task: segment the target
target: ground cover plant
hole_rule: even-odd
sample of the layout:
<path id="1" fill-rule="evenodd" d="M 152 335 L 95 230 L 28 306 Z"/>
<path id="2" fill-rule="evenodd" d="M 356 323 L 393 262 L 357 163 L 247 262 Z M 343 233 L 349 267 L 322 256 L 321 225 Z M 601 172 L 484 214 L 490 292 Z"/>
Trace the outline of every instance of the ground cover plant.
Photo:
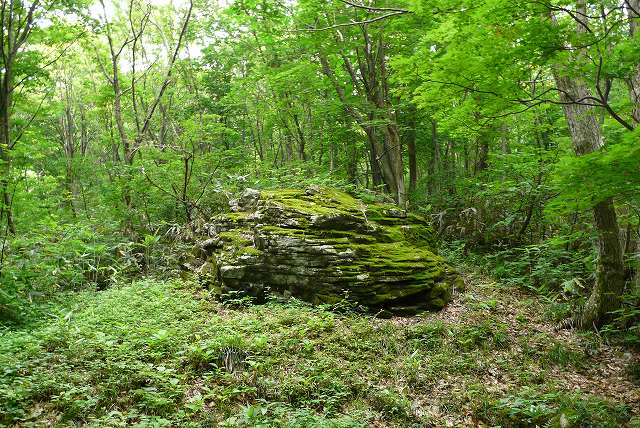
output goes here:
<path id="1" fill-rule="evenodd" d="M 624 349 L 606 344 L 600 337 L 554 330 L 548 313 L 549 307 L 532 296 L 490 283 L 482 276 L 467 276 L 468 288 L 443 312 L 410 318 L 377 319 L 369 315 L 313 306 L 300 301 L 272 302 L 257 306 L 241 303 L 225 304 L 214 302 L 199 287 L 175 281 L 147 280 L 115 286 L 104 292 L 87 292 L 65 297 L 47 320 L 25 330 L 2 331 L 0 351 L 2 365 L 0 399 L 3 410 L 1 423 L 10 426 L 314 426 L 474 426 L 634 426 L 640 403 L 640 387 L 630 372 L 639 363 Z"/>

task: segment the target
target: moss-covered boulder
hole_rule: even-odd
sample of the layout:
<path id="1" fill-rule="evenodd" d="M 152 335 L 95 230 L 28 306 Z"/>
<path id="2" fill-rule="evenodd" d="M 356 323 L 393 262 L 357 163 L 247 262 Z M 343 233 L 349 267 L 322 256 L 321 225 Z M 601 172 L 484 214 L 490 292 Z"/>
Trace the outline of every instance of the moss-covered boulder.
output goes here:
<path id="1" fill-rule="evenodd" d="M 216 217 L 207 227 L 209 236 L 197 245 L 196 252 L 199 262 L 192 266 L 202 280 L 226 293 L 235 289 L 260 298 L 267 291 L 294 296 L 313 303 L 334 303 L 345 297 L 375 310 L 382 310 L 386 313 L 411 314 L 424 310 L 439 310 L 450 300 L 453 288 L 463 286 L 461 278 L 436 252 L 433 232 L 426 220 L 390 205 L 366 204 L 342 192 L 330 189 L 312 187 L 304 190 L 245 191 L 241 197 L 231 202 L 232 212 Z"/>

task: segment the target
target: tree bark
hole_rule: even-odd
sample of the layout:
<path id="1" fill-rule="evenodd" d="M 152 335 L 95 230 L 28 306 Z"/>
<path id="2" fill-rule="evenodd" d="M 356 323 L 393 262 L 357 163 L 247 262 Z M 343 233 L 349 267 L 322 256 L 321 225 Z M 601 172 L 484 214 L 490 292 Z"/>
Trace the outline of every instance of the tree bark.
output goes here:
<path id="1" fill-rule="evenodd" d="M 597 327 L 610 320 L 611 312 L 619 308 L 621 303 L 621 297 L 625 283 L 624 273 L 623 254 L 619 237 L 619 228 L 613 200 L 609 198 L 599 203 L 593 208 L 594 220 L 598 236 L 598 261 L 596 271 L 596 281 L 589 298 L 584 308 L 580 321 L 580 326 L 585 328 Z"/>
<path id="2" fill-rule="evenodd" d="M 412 107 L 408 122 L 407 139 L 406 137 L 409 166 L 409 192 L 415 192 L 417 184 L 417 164 L 416 141 L 416 116 L 415 107 Z"/>
<path id="3" fill-rule="evenodd" d="M 635 129 L 640 123 L 640 64 L 636 64 L 635 71 L 630 78 L 628 84 L 630 97 L 632 105 L 632 125 Z M 637 39 L 640 35 L 640 0 L 626 0 L 627 8 L 630 21 L 629 25 L 630 35 L 632 39 Z"/>
<path id="4" fill-rule="evenodd" d="M 609 198 L 598 203 L 593 207 L 594 227 L 597 233 L 597 249 L 598 257 L 596 271 L 596 282 L 577 324 L 582 328 L 590 328 L 601 325 L 610 319 L 610 311 L 617 309 L 621 303 L 621 296 L 624 289 L 624 265 L 621 245 L 619 238 L 619 229 L 613 200 Z M 553 70 L 554 79 L 559 90 L 565 118 L 567 122 L 575 153 L 580 156 L 598 151 L 603 145 L 603 138 L 597 109 L 592 106 L 577 103 L 576 101 L 593 95 L 581 77 L 568 77 L 557 65 Z M 582 16 L 587 16 L 584 3 L 578 1 L 577 10 L 582 12 Z M 583 25 L 577 24 L 577 33 L 587 31 Z M 579 55 L 578 60 L 582 59 Z"/>
<path id="5" fill-rule="evenodd" d="M 431 121 L 431 144 L 432 154 L 429 162 L 428 169 L 429 176 L 428 179 L 428 188 L 430 196 L 434 196 L 439 190 L 439 184 L 436 176 L 440 169 L 440 147 L 437 128 L 437 121 L 432 119 Z"/>
<path id="6" fill-rule="evenodd" d="M 491 134 L 488 130 L 484 130 L 478 135 L 477 146 L 478 148 L 476 162 L 474 166 L 474 176 L 481 172 L 488 168 L 489 144 L 491 138 Z"/>
<path id="7" fill-rule="evenodd" d="M 6 222 L 9 233 L 15 234 L 16 230 L 13 218 L 11 194 L 9 190 L 9 183 L 11 171 L 11 158 L 10 154 L 11 142 L 10 126 L 11 116 L 11 103 L 12 79 L 11 75 L 12 69 L 12 64 L 8 62 L 4 64 L 5 68 L 0 85 L 0 160 L 1 164 L 0 191 L 2 194 L 2 206 L 0 220 L 6 216 Z"/>
<path id="8" fill-rule="evenodd" d="M 12 202 L 12 195 L 9 190 L 11 174 L 11 151 L 17 142 L 12 137 L 11 129 L 12 115 L 12 94 L 16 89 L 14 77 L 17 56 L 24 47 L 33 30 L 37 12 L 42 8 L 40 2 L 34 1 L 29 5 L 19 2 L 2 0 L 0 7 L 0 152 L 0 191 L 2 195 L 0 214 L 0 222 L 6 214 L 6 228 L 10 233 L 15 234 L 16 230 L 13 217 Z"/>
<path id="9" fill-rule="evenodd" d="M 321 51 L 319 54 L 322 71 L 331 81 L 345 109 L 363 129 L 367 135 L 369 150 L 369 159 L 374 186 L 384 182 L 386 192 L 393 195 L 399 206 L 406 206 L 406 193 L 404 181 L 403 152 L 395 114 L 389 95 L 387 80 L 384 46 L 381 33 L 375 44 L 370 35 L 366 24 L 359 27 L 362 34 L 363 47 L 356 49 L 359 75 L 346 54 L 340 54 L 344 68 L 349 76 L 358 95 L 365 99 L 368 103 L 366 116 L 347 102 L 345 91 L 330 66 L 327 58 Z M 385 124 L 374 126 L 376 119 L 382 119 Z M 338 30 L 337 37 L 339 43 L 345 39 Z M 382 134 L 381 143 L 378 138 L 378 134 Z"/>

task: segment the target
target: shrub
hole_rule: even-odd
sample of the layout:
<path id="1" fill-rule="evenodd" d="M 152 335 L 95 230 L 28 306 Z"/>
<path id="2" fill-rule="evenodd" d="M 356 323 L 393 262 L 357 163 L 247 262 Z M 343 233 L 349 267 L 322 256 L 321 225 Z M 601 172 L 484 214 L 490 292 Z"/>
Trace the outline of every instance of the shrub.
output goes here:
<path id="1" fill-rule="evenodd" d="M 65 225 L 59 224 L 52 219 L 47 219 L 37 225 L 31 233 L 16 237 L 7 242 L 5 250 L 6 257 L 3 261 L 1 281 L 3 286 L 0 290 L 0 323 L 16 323 L 25 318 L 34 308 L 32 303 L 61 290 L 78 290 L 89 287 L 103 288 L 113 283 L 120 268 L 117 255 L 120 244 L 112 233 L 108 233 L 105 228 L 90 224 Z"/>

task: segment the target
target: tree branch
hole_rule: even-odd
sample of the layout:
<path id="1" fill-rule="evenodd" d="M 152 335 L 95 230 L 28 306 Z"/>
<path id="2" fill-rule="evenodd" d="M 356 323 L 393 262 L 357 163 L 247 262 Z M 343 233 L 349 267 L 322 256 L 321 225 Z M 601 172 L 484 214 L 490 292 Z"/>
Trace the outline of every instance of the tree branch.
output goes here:
<path id="1" fill-rule="evenodd" d="M 403 15 L 412 12 L 408 11 L 402 11 L 400 12 L 394 12 L 383 15 L 373 18 L 365 20 L 359 21 L 352 21 L 344 23 L 335 24 L 330 26 L 318 28 L 299 29 L 293 31 L 297 32 L 316 32 L 325 31 L 337 28 L 368 24 L 383 20 L 395 16 Z"/>
<path id="2" fill-rule="evenodd" d="M 406 9 L 397 8 L 379 7 L 374 7 L 356 3 L 348 0 L 339 0 L 348 5 L 358 8 L 373 12 L 392 12 L 409 13 L 413 13 Z"/>

